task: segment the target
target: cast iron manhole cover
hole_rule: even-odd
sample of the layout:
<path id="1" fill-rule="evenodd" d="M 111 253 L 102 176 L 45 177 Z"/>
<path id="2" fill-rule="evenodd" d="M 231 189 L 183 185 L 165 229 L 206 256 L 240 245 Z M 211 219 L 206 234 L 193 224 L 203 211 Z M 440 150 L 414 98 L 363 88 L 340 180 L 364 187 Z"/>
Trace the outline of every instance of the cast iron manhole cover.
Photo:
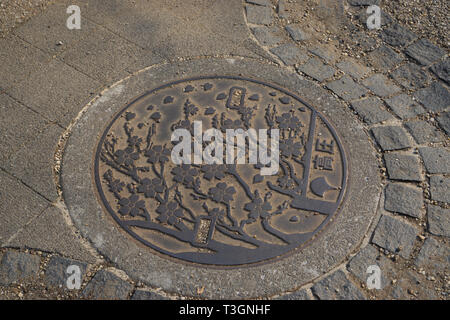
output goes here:
<path id="1" fill-rule="evenodd" d="M 106 128 L 99 142 L 95 160 L 95 180 L 98 193 L 104 206 L 118 224 L 137 240 L 160 253 L 189 262 L 221 266 L 234 266 L 265 261 L 283 256 L 309 241 L 332 220 L 342 204 L 347 178 L 347 167 L 344 150 L 336 132 L 325 118 L 295 95 L 273 85 L 250 79 L 223 76 L 219 77 L 206 77 L 177 81 L 152 90 L 131 103 L 115 116 Z M 191 149 L 206 152 L 212 142 L 206 142 L 208 129 L 223 133 L 223 150 L 217 149 L 209 155 L 219 158 L 222 153 L 224 164 L 205 164 L 203 159 L 194 160 L 192 164 L 175 164 L 171 153 L 180 142 L 170 140 L 175 129 L 186 129 Z M 262 175 L 263 169 L 274 165 L 270 163 L 264 165 L 257 152 L 256 163 L 249 149 L 229 148 L 225 141 L 228 128 L 249 134 L 253 129 L 258 135 L 245 140 L 248 148 L 252 142 L 269 148 L 269 155 L 278 128 L 279 136 L 279 171 L 272 175 Z M 226 161 L 227 150 L 234 149 L 234 156 L 232 164 Z M 239 149 L 243 153 L 245 164 L 236 163 Z M 266 144 L 261 141 L 262 134 L 266 128 L 269 133 Z"/>

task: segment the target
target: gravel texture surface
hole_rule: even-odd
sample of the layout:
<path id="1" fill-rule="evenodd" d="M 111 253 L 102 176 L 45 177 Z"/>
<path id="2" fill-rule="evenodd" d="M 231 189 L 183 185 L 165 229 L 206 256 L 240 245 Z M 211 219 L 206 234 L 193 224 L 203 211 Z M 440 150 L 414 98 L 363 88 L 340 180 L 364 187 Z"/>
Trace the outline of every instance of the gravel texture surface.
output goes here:
<path id="1" fill-rule="evenodd" d="M 447 0 L 398 0 L 394 1 L 382 1 L 382 8 L 388 13 L 399 23 L 407 27 L 419 36 L 426 38 L 438 45 L 445 48 L 449 48 L 450 43 L 449 34 L 449 25 L 448 21 L 450 9 L 450 2 Z"/>

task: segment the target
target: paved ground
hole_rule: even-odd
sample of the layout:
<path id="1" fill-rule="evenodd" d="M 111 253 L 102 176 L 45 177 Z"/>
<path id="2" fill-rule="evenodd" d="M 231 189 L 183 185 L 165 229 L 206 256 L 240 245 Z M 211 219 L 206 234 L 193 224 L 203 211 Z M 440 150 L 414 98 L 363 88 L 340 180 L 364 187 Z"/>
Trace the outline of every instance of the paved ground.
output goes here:
<path id="1" fill-rule="evenodd" d="M 121 270 L 114 261 L 100 255 L 92 244 L 82 236 L 66 209 L 59 179 L 61 161 L 64 151 L 61 147 L 79 113 L 93 98 L 119 80 L 133 75 L 147 66 L 207 58 L 245 58 L 295 73 L 302 79 L 321 88 L 357 116 L 362 129 L 371 137 L 376 154 L 383 191 L 376 219 L 357 250 L 330 270 L 298 288 L 263 298 L 320 299 L 448 299 L 450 285 L 449 270 L 450 193 L 449 108 L 450 104 L 448 47 L 432 38 L 428 39 L 397 23 L 396 18 L 383 14 L 383 30 L 367 31 L 365 5 L 381 1 L 360 0 L 336 1 L 299 1 L 240 0 L 218 1 L 197 0 L 177 1 L 119 1 L 88 0 L 84 1 L 57 1 L 24 23 L 13 24 L 0 40 L 0 178 L 0 299 L 65 298 L 174 299 L 204 297 L 202 288 L 192 295 L 186 297 L 145 284 Z M 78 265 L 83 275 L 81 290 L 66 290 L 64 269 L 73 264 Z M 79 3 L 82 14 L 82 29 L 74 31 L 65 27 L 67 5 Z M 367 266 L 378 264 L 383 272 L 383 290 L 367 290 Z"/>

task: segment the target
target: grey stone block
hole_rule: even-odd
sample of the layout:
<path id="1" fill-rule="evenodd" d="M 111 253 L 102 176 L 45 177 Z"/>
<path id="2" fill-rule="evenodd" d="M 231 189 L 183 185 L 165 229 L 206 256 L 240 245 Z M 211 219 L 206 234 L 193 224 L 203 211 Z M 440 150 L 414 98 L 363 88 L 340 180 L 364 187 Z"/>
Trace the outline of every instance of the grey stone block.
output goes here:
<path id="1" fill-rule="evenodd" d="M 428 228 L 429 232 L 435 235 L 440 236 L 450 237 L 450 209 L 440 208 L 442 207 L 432 205 L 428 205 L 427 210 L 428 208 Z"/>
<path id="2" fill-rule="evenodd" d="M 279 0 L 276 9 L 276 11 L 279 17 L 283 19 L 288 19 L 289 15 L 286 10 L 285 8 L 286 8 L 285 4 L 285 0 Z"/>
<path id="3" fill-rule="evenodd" d="M 19 231 L 15 236 L 7 245 L 19 248 L 30 248 L 48 252 L 57 253 L 64 256 L 92 263 L 97 261 L 81 242 L 81 237 L 73 232 L 67 224 L 62 213 L 58 208 L 51 206 L 29 224 Z"/>
<path id="4" fill-rule="evenodd" d="M 170 15 L 155 2 L 140 2 L 130 3 L 118 1 L 97 0 L 95 1 L 83 1 L 78 4 L 80 6 L 82 14 L 86 16 L 89 20 L 107 28 L 117 34 L 137 44 L 142 47 L 153 46 L 157 46 L 160 42 L 166 40 L 161 35 L 160 30 L 164 30 L 166 34 L 177 24 L 179 30 L 187 31 L 181 27 L 185 26 L 180 19 L 176 19 L 177 11 L 181 8 L 186 10 L 186 6 L 174 7 Z"/>
<path id="5" fill-rule="evenodd" d="M 422 190 L 416 187 L 412 187 L 402 184 L 395 183 L 391 183 L 386 187 L 385 194 L 385 203 L 384 207 L 386 210 L 407 215 L 415 218 L 419 218 L 422 216 L 423 198 Z"/>
<path id="6" fill-rule="evenodd" d="M 293 40 L 298 41 L 304 41 L 309 39 L 309 35 L 302 30 L 300 26 L 296 25 L 287 25 L 285 28 Z"/>
<path id="7" fill-rule="evenodd" d="M 422 147 L 424 148 L 419 148 L 419 152 L 423 160 L 426 169 L 428 173 L 433 174 L 450 174 L 450 152 L 446 149 L 442 147 L 435 147 L 437 148 L 429 147 Z"/>
<path id="8" fill-rule="evenodd" d="M 428 74 L 415 64 L 410 63 L 402 66 L 397 69 L 391 73 L 392 78 L 395 80 L 405 88 L 411 90 L 422 88 L 426 86 L 430 82 L 430 77 Z"/>
<path id="9" fill-rule="evenodd" d="M 44 278 L 46 285 L 52 287 L 68 289 L 67 284 L 68 279 L 72 274 L 73 271 L 68 272 L 68 266 L 75 266 L 79 268 L 80 274 L 80 283 L 82 283 L 87 268 L 87 264 L 83 262 L 69 259 L 58 256 L 53 256 L 48 263 L 45 272 Z"/>
<path id="10" fill-rule="evenodd" d="M 406 259 L 410 258 L 418 231 L 416 228 L 398 219 L 389 216 L 383 215 L 380 220 L 375 230 L 372 241 L 375 244 L 393 253 L 397 252 L 401 256 Z"/>
<path id="11" fill-rule="evenodd" d="M 262 27 L 258 27 L 252 28 L 252 31 L 259 43 L 264 46 L 273 46 L 278 44 L 284 39 L 280 36 L 279 32 L 280 30 L 276 27 L 272 27 L 260 26 Z"/>
<path id="12" fill-rule="evenodd" d="M 26 80 L 10 90 L 10 94 L 16 99 L 35 110 L 47 118 L 53 121 L 57 121 L 64 126 L 67 126 L 70 122 L 79 112 L 86 103 L 93 97 L 95 92 L 101 87 L 100 83 L 92 79 L 80 72 L 57 60 L 52 60 L 49 64 L 32 73 Z M 65 118 L 66 114 L 70 117 Z"/>
<path id="13" fill-rule="evenodd" d="M 363 87 L 355 82 L 350 76 L 344 76 L 338 80 L 327 83 L 327 87 L 343 99 L 347 101 L 355 100 L 360 98 L 369 91 Z"/>
<path id="14" fill-rule="evenodd" d="M 316 46 L 309 50 L 310 52 L 319 57 L 323 59 L 327 62 L 329 63 L 333 63 L 337 60 L 338 56 L 338 55 L 334 49 L 334 47 L 328 46 Z"/>
<path id="15" fill-rule="evenodd" d="M 217 22 L 223 19 L 218 13 L 218 21 L 208 21 L 209 25 L 204 25 L 203 16 L 198 18 L 198 22 L 192 22 L 192 19 L 187 19 L 178 26 L 173 26 L 161 33 L 157 32 L 158 35 L 164 34 L 165 38 L 159 39 L 145 43 L 136 43 L 147 50 L 142 58 L 138 58 L 138 61 L 144 59 L 146 53 L 154 60 L 155 54 L 169 61 L 176 61 L 180 57 L 193 57 L 217 55 L 237 55 L 254 58 L 261 57 L 267 58 L 269 56 L 254 41 L 248 37 L 247 28 L 245 31 L 241 24 L 237 24 L 232 20 L 228 20 L 221 25 Z M 142 33 L 148 33 L 146 29 L 138 31 L 130 36 L 134 37 Z M 172 15 L 168 18 L 178 22 L 185 19 L 175 19 Z M 229 26 L 225 32 L 223 29 L 224 25 Z M 230 13 L 225 16 L 230 18 Z M 135 21 L 136 25 L 141 21 Z M 224 34 L 220 34 L 221 30 Z M 242 37 L 245 33 L 246 37 Z M 155 53 L 152 56 L 151 52 Z M 140 28 L 140 26 L 135 27 Z"/>
<path id="16" fill-rule="evenodd" d="M 388 99 L 385 99 L 385 101 L 394 113 L 398 115 L 402 119 L 414 118 L 415 117 L 426 112 L 424 108 L 414 101 L 409 95 L 405 94 L 401 94 Z"/>
<path id="17" fill-rule="evenodd" d="M 442 135 L 437 128 L 425 121 L 419 120 L 417 121 L 411 121 L 405 122 L 405 125 L 414 138 L 418 144 L 434 143 L 443 141 Z"/>
<path id="18" fill-rule="evenodd" d="M 381 271 L 381 290 L 388 286 L 395 273 L 392 262 L 388 259 L 379 253 L 379 252 L 373 245 L 368 245 L 361 250 L 358 254 L 351 259 L 347 267 L 347 269 L 359 279 L 362 283 L 366 283 L 367 280 L 370 275 L 367 271 L 369 267 L 375 265 L 379 267 Z"/>
<path id="19" fill-rule="evenodd" d="M 447 58 L 442 61 L 437 63 L 430 68 L 434 74 L 444 81 L 448 84 L 450 84 L 450 58 Z"/>
<path id="20" fill-rule="evenodd" d="M 66 22 L 69 16 L 66 11 L 69 5 L 66 0 L 49 6 L 40 14 L 32 18 L 12 32 L 21 38 L 39 48 L 52 54 L 57 54 L 64 51 L 78 42 L 83 40 L 83 38 L 93 32 L 94 28 L 94 24 L 90 22 L 82 11 L 81 18 L 81 29 L 67 29 Z"/>
<path id="21" fill-rule="evenodd" d="M 383 40 L 387 43 L 393 46 L 398 47 L 403 47 L 418 38 L 414 33 L 403 27 L 398 24 L 395 24 L 382 31 L 380 35 Z"/>
<path id="22" fill-rule="evenodd" d="M 368 88 L 377 95 L 383 97 L 389 96 L 399 92 L 401 89 L 394 84 L 387 78 L 384 75 L 380 74 L 376 74 L 366 79 L 361 83 Z"/>
<path id="23" fill-rule="evenodd" d="M 380 127 L 376 127 L 371 130 L 376 140 L 380 146 L 384 151 L 404 149 L 412 146 L 411 142 L 406 132 L 402 127 L 398 126 L 382 126 Z"/>
<path id="24" fill-rule="evenodd" d="M 415 98 L 422 104 L 423 104 L 426 109 L 432 112 L 438 112 L 443 111 L 450 106 L 450 94 L 448 90 L 444 86 L 437 82 L 435 82 L 427 88 L 422 89 L 414 94 Z"/>
<path id="25" fill-rule="evenodd" d="M 433 44 L 427 39 L 421 39 L 416 42 L 408 47 L 405 51 L 406 54 L 415 60 L 420 64 L 424 66 L 429 65 L 438 60 L 445 55 L 445 50 L 444 50 Z"/>
<path id="26" fill-rule="evenodd" d="M 28 142 L 34 140 L 35 136 L 39 134 L 48 123 L 48 121 L 38 114 L 19 103 L 15 101 L 6 94 L 0 94 L 0 167 L 4 167 L 7 160 L 10 156 Z"/>
<path id="27" fill-rule="evenodd" d="M 380 0 L 348 0 L 349 3 L 354 6 L 363 6 L 378 5 L 380 4 Z"/>
<path id="28" fill-rule="evenodd" d="M 390 113 L 383 108 L 383 104 L 379 98 L 375 97 L 369 97 L 369 98 L 352 102 L 352 106 L 358 114 L 358 115 L 362 117 L 364 121 L 369 124 L 373 124 L 388 120 L 394 118 Z"/>
<path id="29" fill-rule="evenodd" d="M 284 295 L 277 298 L 276 300 L 312 300 L 308 294 L 307 291 L 302 289 L 295 292 Z"/>
<path id="30" fill-rule="evenodd" d="M 339 270 L 338 271 L 316 283 L 312 288 L 313 293 L 321 300 L 365 300 L 365 296 L 363 294 L 347 277 L 343 271 Z"/>
<path id="31" fill-rule="evenodd" d="M 9 251 L 4 253 L 0 262 L 0 285 L 7 286 L 17 282 L 27 280 L 34 277 L 37 277 L 38 275 L 40 264 L 40 257 L 26 253 L 19 252 L 13 251 Z"/>
<path id="32" fill-rule="evenodd" d="M 412 270 L 408 270 L 402 274 L 400 278 L 393 287 L 391 294 L 391 299 L 400 300 L 437 300 L 439 296 L 438 296 L 434 287 L 434 283 L 431 283 L 427 281 L 424 275 L 419 274 Z"/>
<path id="33" fill-rule="evenodd" d="M 87 299 L 106 300 L 122 300 L 127 299 L 133 288 L 131 284 L 123 280 L 117 276 L 110 272 L 105 270 L 99 270 L 95 275 L 92 280 L 88 283 L 82 293 L 83 298 Z"/>
<path id="34" fill-rule="evenodd" d="M 273 19 L 272 10 L 271 8 L 254 5 L 247 5 L 246 7 L 247 21 L 252 24 L 266 25 L 270 25 L 271 24 Z"/>
<path id="35" fill-rule="evenodd" d="M 58 196 L 54 179 L 53 167 L 54 165 L 54 156 L 60 135 L 64 132 L 60 126 L 52 124 L 44 129 L 40 135 L 37 135 L 35 139 L 28 143 L 15 153 L 9 160 L 5 166 L 5 170 L 9 172 L 15 176 L 49 200 L 54 201 Z"/>
<path id="36" fill-rule="evenodd" d="M 299 67 L 298 70 L 317 80 L 321 82 L 334 76 L 336 70 L 332 67 L 323 63 L 317 58 L 311 58 L 304 64 Z"/>
<path id="37" fill-rule="evenodd" d="M 293 65 L 303 63 L 309 58 L 305 50 L 301 49 L 296 46 L 292 44 L 284 44 L 279 46 L 272 49 L 271 50 L 272 53 L 276 55 L 287 65 Z"/>
<path id="38" fill-rule="evenodd" d="M 126 72 L 131 73 L 131 74 L 153 65 L 164 62 L 164 58 L 160 55 L 148 49 L 143 49 L 139 48 L 135 53 L 131 63 L 126 68 Z M 243 47 L 245 46 L 243 43 Z M 241 49 L 245 50 L 244 48 Z"/>
<path id="39" fill-rule="evenodd" d="M 450 263 L 450 248 L 444 244 L 440 243 L 436 240 L 432 238 L 427 238 L 424 243 L 417 257 L 414 261 L 414 263 L 417 267 L 424 268 L 431 270 L 433 273 L 445 271 Z"/>
<path id="40" fill-rule="evenodd" d="M 403 61 L 402 56 L 390 48 L 384 45 L 369 53 L 368 56 L 370 60 L 372 65 L 376 68 L 382 71 L 387 71 L 392 69 Z"/>
<path id="41" fill-rule="evenodd" d="M 411 181 L 420 181 L 424 178 L 422 176 L 420 162 L 418 157 L 414 155 L 407 155 L 395 152 L 384 154 L 384 157 L 388 173 L 390 179 L 396 180 Z"/>
<path id="42" fill-rule="evenodd" d="M 209 5 L 184 1 L 172 6 L 163 6 L 155 1 L 137 1 L 132 3 L 121 1 L 100 0 L 79 2 L 82 13 L 92 21 L 108 29 L 142 48 L 152 49 L 160 55 L 169 58 L 222 54 L 228 54 L 235 52 L 237 44 L 241 43 L 247 36 L 247 29 L 243 18 L 241 5 L 231 5 L 227 2 L 222 1 Z M 266 7 L 254 6 L 261 8 Z"/>
<path id="43" fill-rule="evenodd" d="M 238 54 L 243 57 L 256 58 L 261 57 L 267 59 L 267 60 L 275 63 L 276 62 L 270 54 L 262 47 L 255 41 L 249 37 L 247 37 L 244 41 L 240 43 L 238 47 L 234 49 L 228 48 L 229 53 L 230 52 L 236 52 L 236 56 Z"/>
<path id="44" fill-rule="evenodd" d="M 131 298 L 131 300 L 169 300 L 168 298 L 164 297 L 161 295 L 154 292 L 139 289 L 135 291 Z"/>
<path id="45" fill-rule="evenodd" d="M 354 45 L 359 47 L 366 52 L 369 52 L 375 50 L 377 46 L 377 40 L 373 37 L 368 37 L 367 34 L 367 30 L 352 30 L 352 31 L 349 36 L 349 37 L 351 41 Z"/>
<path id="46" fill-rule="evenodd" d="M 0 39 L 0 65 L 0 89 L 4 90 L 15 87 L 22 81 L 28 77 L 33 71 L 39 70 L 42 66 L 46 65 L 51 58 L 51 56 L 43 52 L 39 49 L 17 37 L 12 35 L 10 35 Z"/>
<path id="47" fill-rule="evenodd" d="M 0 244 L 5 245 L 7 241 L 34 218 L 44 211 L 48 207 L 49 203 L 43 198 L 19 181 L 3 171 L 0 171 Z"/>
<path id="48" fill-rule="evenodd" d="M 448 135 L 450 135 L 450 111 L 446 112 L 444 112 L 440 114 L 437 118 L 438 122 L 440 126 L 447 134 Z"/>
<path id="49" fill-rule="evenodd" d="M 119 5 L 125 7 L 123 11 L 110 15 L 120 21 L 110 21 L 104 26 L 130 41 L 169 60 L 177 60 L 177 57 L 187 57 L 221 55 L 237 55 L 251 57 L 259 57 L 262 50 L 248 36 L 248 28 L 243 17 L 242 6 L 232 5 L 228 2 L 216 2 L 210 5 L 196 3 L 195 5 L 186 1 L 181 2 L 174 6 L 163 6 L 159 3 L 154 1 L 137 1 L 135 9 L 128 3 L 124 2 Z M 91 11 L 91 4 L 87 10 Z M 97 19 L 96 15 L 91 19 Z M 260 6 L 255 7 L 264 8 Z"/>
<path id="50" fill-rule="evenodd" d="M 370 73 L 370 68 L 369 68 L 354 61 L 349 59 L 346 59 L 336 64 L 337 67 L 345 73 L 358 80 Z"/>
<path id="51" fill-rule="evenodd" d="M 60 55 L 60 59 L 69 65 L 98 81 L 102 83 L 112 83 L 121 79 L 127 76 L 126 68 L 136 62 L 136 58 L 143 50 L 137 46 L 109 31 L 102 27 L 95 27 L 83 40 L 70 47 Z M 160 62 L 161 58 L 157 56 L 153 59 L 148 55 L 148 66 Z"/>
<path id="52" fill-rule="evenodd" d="M 270 6 L 271 4 L 269 0 L 246 0 L 247 3 L 263 6 Z"/>
<path id="53" fill-rule="evenodd" d="M 438 175 L 436 176 L 432 176 L 430 179 L 430 187 L 431 199 L 437 201 L 450 203 L 450 178 Z"/>

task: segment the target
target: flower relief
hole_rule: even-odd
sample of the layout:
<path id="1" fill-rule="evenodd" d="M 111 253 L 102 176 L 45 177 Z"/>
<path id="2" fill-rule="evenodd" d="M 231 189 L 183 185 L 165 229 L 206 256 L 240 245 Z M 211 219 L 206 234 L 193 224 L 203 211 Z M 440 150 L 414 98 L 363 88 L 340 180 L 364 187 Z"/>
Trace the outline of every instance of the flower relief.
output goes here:
<path id="1" fill-rule="evenodd" d="M 338 166 L 336 162 L 344 157 L 339 144 L 331 128 L 323 120 L 318 120 L 320 115 L 300 101 L 269 85 L 247 79 L 224 77 L 181 81 L 157 89 L 130 104 L 120 116 L 116 117 L 100 140 L 96 160 L 95 176 L 98 193 L 106 208 L 122 228 L 145 245 L 176 258 L 195 263 L 225 266 L 241 265 L 278 257 L 313 239 L 314 233 L 329 221 L 338 209 L 345 186 L 344 165 Z M 279 140 L 279 171 L 271 176 L 261 175 L 261 169 L 270 168 L 271 163 L 262 159 L 249 163 L 250 155 L 245 156 L 245 164 L 176 163 L 171 160 L 176 141 L 171 141 L 171 133 L 177 129 L 187 129 L 191 135 L 191 144 L 197 143 L 194 133 L 194 124 L 201 120 L 205 128 L 224 133 L 229 130 L 274 129 Z M 340 152 L 336 155 L 316 150 L 315 130 L 320 125 L 325 135 L 321 138 Z M 313 210 L 318 215 L 317 224 L 307 231 L 292 229 L 303 222 L 302 214 Z M 312 164 L 315 156 L 332 157 L 334 171 L 315 169 Z M 245 141 L 245 150 L 250 149 L 250 135 Z M 237 160 L 238 146 L 233 149 Z M 203 140 L 202 149 L 209 144 Z M 290 219 L 294 210 L 296 219 Z M 326 182 L 331 188 L 324 188 Z"/>

